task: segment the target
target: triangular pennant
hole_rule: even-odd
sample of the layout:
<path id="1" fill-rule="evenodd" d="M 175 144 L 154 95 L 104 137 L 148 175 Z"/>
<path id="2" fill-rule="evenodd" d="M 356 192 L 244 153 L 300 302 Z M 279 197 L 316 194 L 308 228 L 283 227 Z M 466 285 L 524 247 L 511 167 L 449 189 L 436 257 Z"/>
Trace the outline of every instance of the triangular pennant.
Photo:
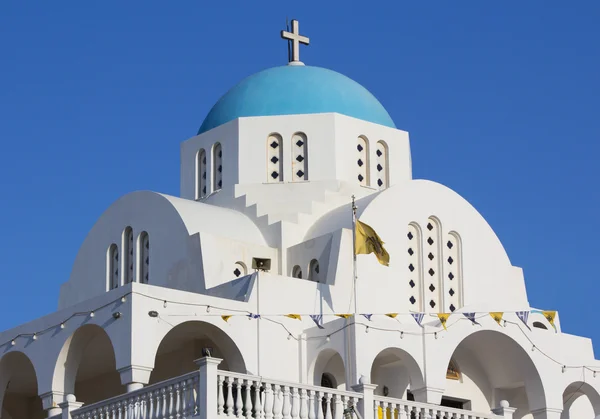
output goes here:
<path id="1" fill-rule="evenodd" d="M 261 316 L 259 314 L 255 314 L 252 313 L 248 314 L 248 318 L 251 319 L 260 319 Z"/>
<path id="2" fill-rule="evenodd" d="M 480 325 L 479 324 L 475 318 L 476 313 L 474 312 L 471 312 L 467 313 L 463 313 L 464 316 L 468 319 L 474 324 Z"/>
<path id="3" fill-rule="evenodd" d="M 320 329 L 324 329 L 323 322 L 323 316 L 321 315 L 310 315 L 310 318 L 315 322 L 316 326 Z"/>
<path id="4" fill-rule="evenodd" d="M 301 320 L 301 315 L 297 314 L 288 314 L 284 316 L 287 317 L 293 319 Z"/>
<path id="5" fill-rule="evenodd" d="M 554 322 L 557 312 L 555 311 L 543 311 L 542 313 L 546 319 L 552 326 L 554 329 L 556 333 L 557 331 L 557 329 Z"/>
<path id="6" fill-rule="evenodd" d="M 501 325 L 502 318 L 503 316 L 503 312 L 490 312 L 491 317 L 500 325 Z"/>
<path id="7" fill-rule="evenodd" d="M 437 315 L 445 331 L 446 329 L 447 331 L 446 323 L 449 317 L 450 317 L 450 313 L 438 313 Z"/>
<path id="8" fill-rule="evenodd" d="M 389 313 L 385 314 L 385 316 L 395 319 L 398 315 L 400 313 Z"/>
<path id="9" fill-rule="evenodd" d="M 334 314 L 337 316 L 342 318 L 347 319 L 353 316 L 351 315 L 353 314 Z"/>
<path id="10" fill-rule="evenodd" d="M 225 322 L 229 322 L 227 321 L 233 316 L 231 315 L 222 315 L 221 317 Z"/>
<path id="11" fill-rule="evenodd" d="M 423 327 L 422 325 L 422 321 L 424 317 L 424 313 L 411 313 L 412 316 L 419 326 Z"/>
<path id="12" fill-rule="evenodd" d="M 531 330 L 529 326 L 528 325 L 528 319 L 530 312 L 528 311 L 517 311 L 516 313 L 517 317 L 521 320 L 528 329 Z"/>
<path id="13" fill-rule="evenodd" d="M 363 316 L 369 321 L 371 321 L 371 318 L 373 314 L 362 314 L 362 316 Z"/>

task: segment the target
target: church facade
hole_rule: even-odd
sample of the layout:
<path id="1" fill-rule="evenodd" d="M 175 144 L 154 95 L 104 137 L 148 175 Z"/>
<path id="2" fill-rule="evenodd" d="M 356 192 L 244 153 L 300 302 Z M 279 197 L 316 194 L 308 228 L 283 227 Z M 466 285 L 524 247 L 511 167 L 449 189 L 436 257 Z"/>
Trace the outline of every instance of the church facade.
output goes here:
<path id="1" fill-rule="evenodd" d="M 0 334 L 0 419 L 59 417 L 88 418 L 214 418 L 222 416 L 276 418 L 340 418 L 348 414 L 366 418 L 438 418 L 593 419 L 600 413 L 600 362 L 595 360 L 591 340 L 562 332 L 559 314 L 530 307 L 522 269 L 512 265 L 498 237 L 477 210 L 451 189 L 432 181 L 412 179 L 409 134 L 397 127 L 381 103 L 361 85 L 339 73 L 299 62 L 299 43 L 309 43 L 293 21 L 293 31 L 282 34 L 293 46 L 289 64 L 252 74 L 222 96 L 203 121 L 198 134 L 182 143 L 180 197 L 147 191 L 133 192 L 114 202 L 95 223 L 78 252 L 70 278 L 61 287 L 58 311 Z M 387 267 L 373 255 L 354 255 L 353 201 L 357 218 L 377 231 L 392 259 Z"/>

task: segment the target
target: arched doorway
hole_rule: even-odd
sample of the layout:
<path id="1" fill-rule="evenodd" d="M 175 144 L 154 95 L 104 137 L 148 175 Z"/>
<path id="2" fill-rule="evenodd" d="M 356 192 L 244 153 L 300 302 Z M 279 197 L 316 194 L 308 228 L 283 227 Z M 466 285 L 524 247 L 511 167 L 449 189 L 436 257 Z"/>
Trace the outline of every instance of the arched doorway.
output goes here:
<path id="1" fill-rule="evenodd" d="M 563 393 L 563 402 L 564 408 L 560 419 L 594 419 L 600 415 L 600 396 L 596 390 L 589 384 L 584 382 L 576 382 L 569 384 Z"/>
<path id="2" fill-rule="evenodd" d="M 419 366 L 413 357 L 402 349 L 395 347 L 390 347 L 379 352 L 372 362 L 371 373 L 371 383 L 378 384 L 374 394 L 390 397 L 406 399 L 407 395 L 407 390 L 422 388 L 424 385 L 423 375 Z"/>
<path id="3" fill-rule="evenodd" d="M 96 325 L 90 324 L 79 327 L 65 343 L 59 355 L 55 369 L 53 381 L 53 388 L 66 394 L 74 394 L 78 401 L 88 404 L 103 400 L 124 393 L 125 389 L 121 384 L 120 375 L 117 371 L 114 351 L 111 340 L 104 329 Z"/>
<path id="4" fill-rule="evenodd" d="M 0 417 L 5 418 L 17 418 L 41 419 L 45 417 L 45 412 L 43 411 L 41 398 L 38 395 L 38 390 L 36 373 L 33 365 L 27 356 L 20 352 L 11 352 L 0 358 Z"/>
<path id="5" fill-rule="evenodd" d="M 212 357 L 224 359 L 218 368 L 223 370 L 246 373 L 245 363 L 240 351 L 234 342 L 224 331 L 209 323 L 198 321 L 189 321 L 176 326 L 163 338 L 158 348 L 155 358 L 155 364 L 150 380 L 151 384 L 194 371 L 199 367 L 193 362 L 203 356 L 203 350 L 208 349 Z"/>
<path id="6" fill-rule="evenodd" d="M 536 367 L 528 352 L 510 337 L 503 333 L 489 330 L 481 330 L 473 333 L 460 342 L 447 362 L 448 368 L 446 372 L 446 390 L 442 399 L 442 405 L 482 412 L 487 412 L 498 405 L 501 400 L 507 400 L 511 407 L 518 408 L 513 417 L 520 418 L 528 414 L 532 409 L 529 401 L 534 400 L 538 403 L 545 400 L 544 390 L 540 376 Z"/>
<path id="7" fill-rule="evenodd" d="M 343 360 L 339 353 L 333 349 L 329 348 L 319 353 L 313 365 L 312 373 L 314 385 L 331 388 L 342 389 L 346 389 L 345 365 Z"/>

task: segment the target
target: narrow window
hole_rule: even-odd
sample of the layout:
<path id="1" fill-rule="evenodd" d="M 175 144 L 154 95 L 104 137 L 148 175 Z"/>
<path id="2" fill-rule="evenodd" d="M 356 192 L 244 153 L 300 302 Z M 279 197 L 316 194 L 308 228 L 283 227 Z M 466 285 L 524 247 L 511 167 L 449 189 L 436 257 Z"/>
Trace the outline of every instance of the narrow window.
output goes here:
<path id="1" fill-rule="evenodd" d="M 357 166 L 358 176 L 357 176 L 360 186 L 370 186 L 369 177 L 369 148 L 368 141 L 366 137 L 360 136 L 357 141 Z"/>
<path id="2" fill-rule="evenodd" d="M 388 187 L 389 183 L 388 152 L 388 148 L 385 142 L 381 141 L 377 142 L 376 156 L 377 166 L 376 165 L 377 173 L 377 185 L 380 189 L 384 189 Z"/>
<path id="3" fill-rule="evenodd" d="M 267 182 L 272 183 L 283 182 L 283 145 L 281 136 L 277 134 L 271 134 L 267 140 Z"/>
<path id="4" fill-rule="evenodd" d="M 247 269 L 246 265 L 242 262 L 239 261 L 234 264 L 234 267 L 233 272 L 234 278 L 239 278 L 244 276 L 247 275 Z"/>
<path id="5" fill-rule="evenodd" d="M 462 307 L 462 267 L 461 240 L 459 235 L 455 232 L 451 232 L 447 234 L 445 242 L 443 245 L 444 251 L 444 282 L 445 302 L 446 312 L 453 312 L 457 309 Z"/>
<path id="6" fill-rule="evenodd" d="M 310 262 L 309 267 L 309 275 L 308 279 L 315 282 L 320 282 L 321 275 L 320 274 L 320 268 L 318 260 L 314 259 L 313 258 Z"/>
<path id="7" fill-rule="evenodd" d="M 303 181 L 308 180 L 308 164 L 307 141 L 306 135 L 302 133 L 295 133 L 292 138 L 292 177 L 293 181 Z"/>
<path id="8" fill-rule="evenodd" d="M 123 238 L 123 262 L 122 271 L 124 274 L 124 282 L 125 284 L 133 282 L 134 272 L 134 263 L 133 254 L 134 250 L 133 239 L 133 232 L 132 228 L 128 226 L 124 231 Z"/>
<path id="9" fill-rule="evenodd" d="M 407 262 L 407 280 L 406 287 L 410 310 L 418 312 L 422 312 L 422 305 L 423 279 L 421 274 L 422 258 L 422 252 L 421 231 L 417 224 L 413 223 L 408 225 L 407 242 L 407 251 L 408 255 Z"/>
<path id="10" fill-rule="evenodd" d="M 138 241 L 139 245 L 138 258 L 139 282 L 147 284 L 149 283 L 149 264 L 150 248 L 149 237 L 148 233 L 144 231 L 140 235 Z"/>
<path id="11" fill-rule="evenodd" d="M 423 234 L 428 237 L 423 245 L 423 250 L 424 270 L 423 275 L 425 279 L 424 281 L 426 300 L 426 310 L 430 312 L 444 312 L 442 301 L 442 283 L 440 280 L 441 269 L 440 232 L 440 222 L 434 217 L 430 217 L 427 221 L 426 228 Z"/>
<path id="12" fill-rule="evenodd" d="M 204 198 L 207 194 L 207 166 L 206 153 L 204 149 L 200 149 L 197 154 L 196 165 L 196 199 Z"/>
<path id="13" fill-rule="evenodd" d="M 302 271 L 300 266 L 299 265 L 295 265 L 292 270 L 292 277 L 302 279 Z"/>
<path id="14" fill-rule="evenodd" d="M 223 180 L 222 176 L 223 172 L 223 158 L 222 147 L 220 143 L 216 143 L 213 147 L 213 192 L 222 189 L 223 184 Z"/>
<path id="15" fill-rule="evenodd" d="M 107 277 L 109 289 L 115 289 L 119 287 L 119 255 L 118 246 L 114 243 L 110 245 L 107 256 Z"/>

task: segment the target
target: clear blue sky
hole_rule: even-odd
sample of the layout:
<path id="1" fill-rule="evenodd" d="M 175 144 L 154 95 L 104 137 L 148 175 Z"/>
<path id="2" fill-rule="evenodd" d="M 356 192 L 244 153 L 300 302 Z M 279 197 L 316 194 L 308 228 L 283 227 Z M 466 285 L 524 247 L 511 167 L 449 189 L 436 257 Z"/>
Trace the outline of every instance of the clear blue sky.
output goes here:
<path id="1" fill-rule="evenodd" d="M 311 37 L 311 46 L 302 48 L 302 61 L 342 72 L 367 87 L 384 104 L 399 128 L 410 132 L 415 177 L 431 179 L 449 186 L 469 200 L 496 230 L 514 265 L 523 267 L 531 305 L 560 312 L 564 331 L 595 338 L 597 353 L 600 347 L 597 310 L 600 291 L 599 256 L 600 102 L 600 1 L 454 2 L 362 2 L 357 7 L 346 1 L 222 1 L 137 1 L 3 1 L 0 5 L 0 185 L 3 198 L 0 208 L 0 280 L 1 284 L 0 331 L 56 310 L 60 284 L 68 279 L 77 250 L 98 217 L 115 199 L 133 190 L 148 189 L 176 195 L 179 191 L 179 143 L 195 134 L 210 107 L 225 91 L 248 74 L 286 62 L 286 44 L 278 37 L 287 17 L 300 19 L 301 32 Z"/>

